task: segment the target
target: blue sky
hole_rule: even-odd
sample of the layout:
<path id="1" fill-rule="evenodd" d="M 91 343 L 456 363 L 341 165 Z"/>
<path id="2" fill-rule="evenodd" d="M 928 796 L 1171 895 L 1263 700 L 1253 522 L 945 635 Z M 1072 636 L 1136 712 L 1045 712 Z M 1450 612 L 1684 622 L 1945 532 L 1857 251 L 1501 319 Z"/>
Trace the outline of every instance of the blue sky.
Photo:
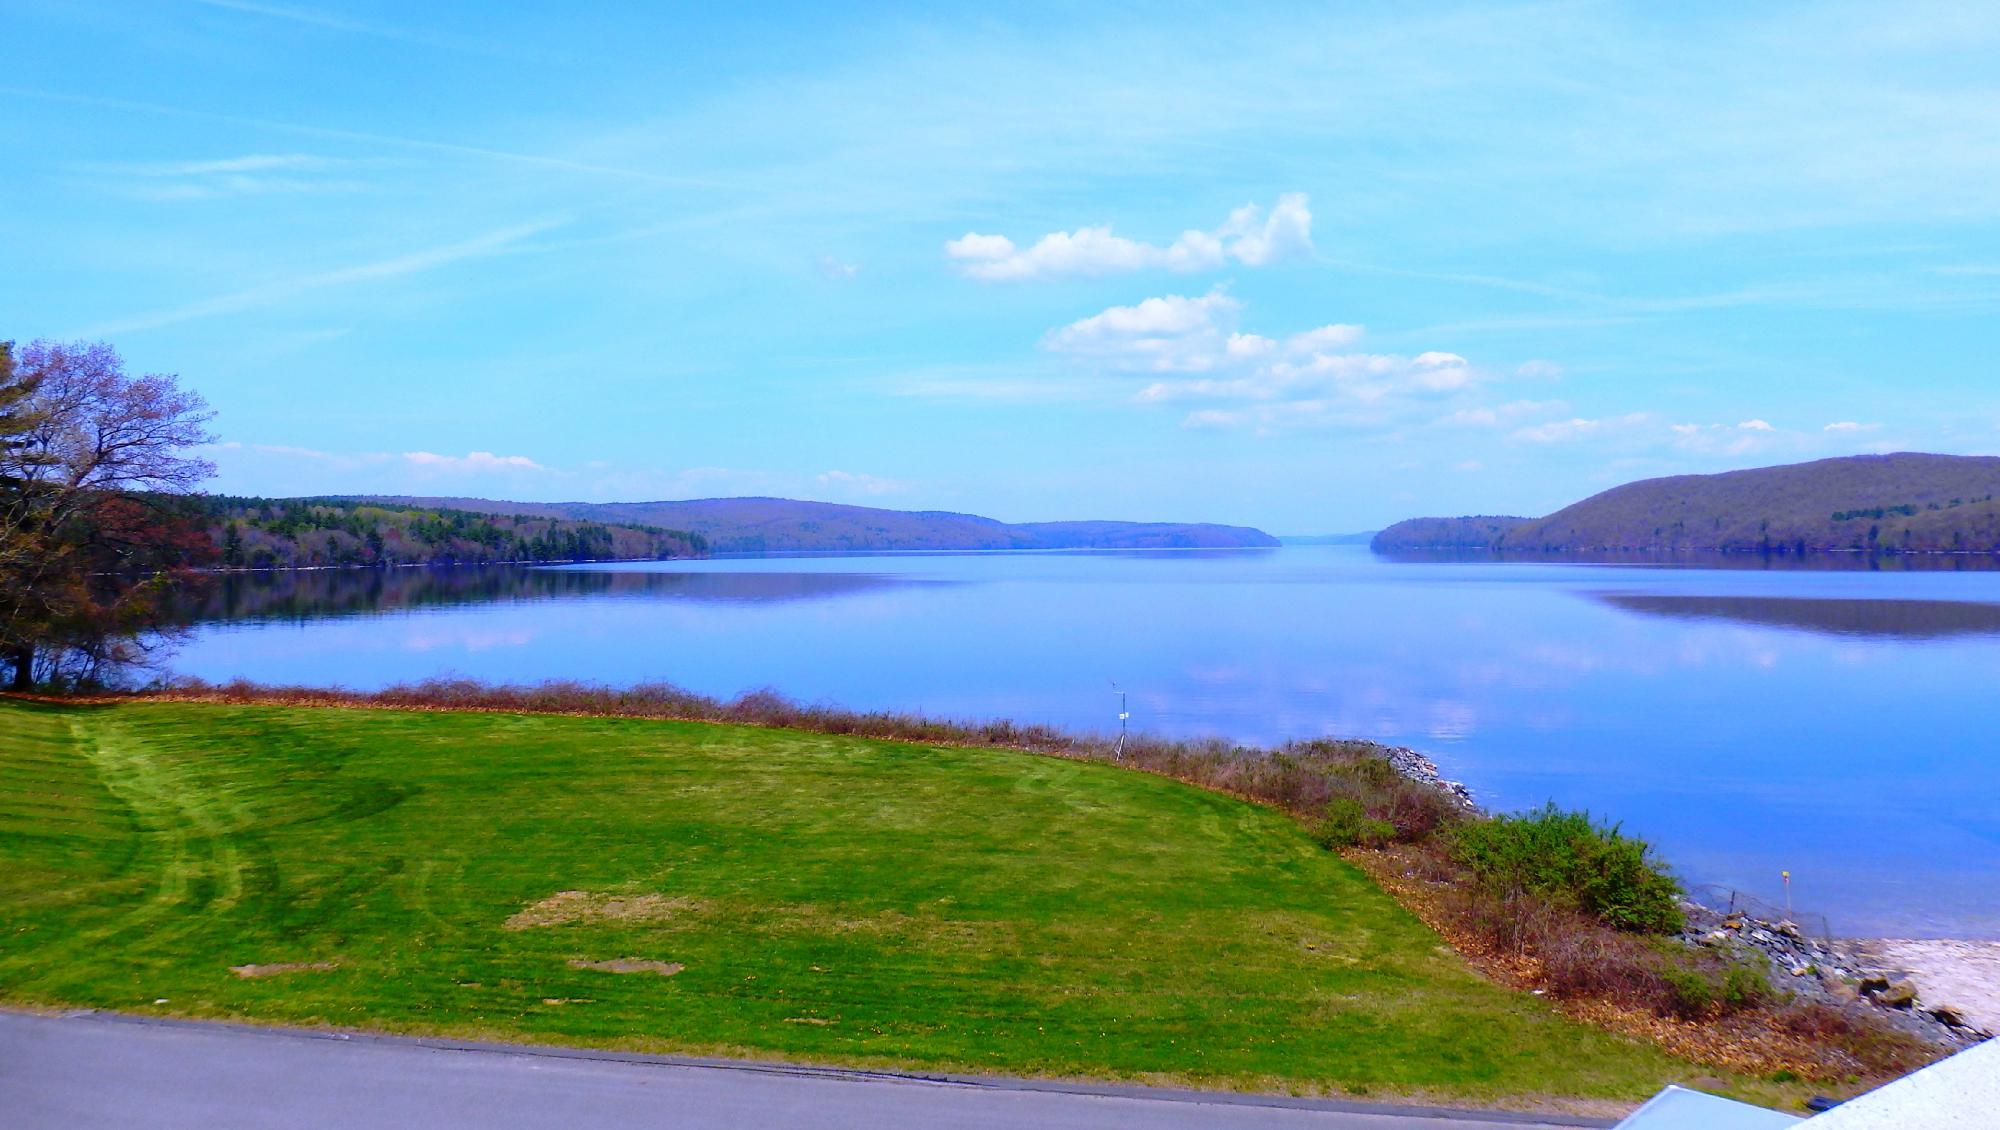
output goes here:
<path id="1" fill-rule="evenodd" d="M 1366 529 L 1415 513 L 1541 512 L 1625 479 L 1883 450 L 2000 452 L 2000 8 L 1982 4 L 1056 5 L 699 6 L 0 0 L 10 65 L 0 84 L 9 169 L 0 182 L 0 335 L 112 340 L 138 370 L 177 372 L 217 408 L 219 490 L 262 493 L 395 492 L 601 500 L 772 494 L 1027 519 L 1110 517 L 1244 522 L 1285 534 Z"/>

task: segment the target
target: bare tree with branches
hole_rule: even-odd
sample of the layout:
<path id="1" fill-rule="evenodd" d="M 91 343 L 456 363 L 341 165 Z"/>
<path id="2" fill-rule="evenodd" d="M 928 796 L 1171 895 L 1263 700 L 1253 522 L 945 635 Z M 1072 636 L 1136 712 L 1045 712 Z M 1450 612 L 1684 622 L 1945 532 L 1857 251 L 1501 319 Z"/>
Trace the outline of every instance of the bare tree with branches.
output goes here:
<path id="1" fill-rule="evenodd" d="M 212 417 L 201 398 L 167 375 L 126 376 L 120 355 L 108 344 L 32 342 L 0 367 L 0 660 L 12 665 L 12 687 L 25 690 L 72 662 L 86 678 L 120 657 L 118 640 L 138 637 L 180 575 L 208 549 L 207 539 L 175 504 L 213 473 L 213 466 L 192 451 L 211 440 L 206 425 Z"/>

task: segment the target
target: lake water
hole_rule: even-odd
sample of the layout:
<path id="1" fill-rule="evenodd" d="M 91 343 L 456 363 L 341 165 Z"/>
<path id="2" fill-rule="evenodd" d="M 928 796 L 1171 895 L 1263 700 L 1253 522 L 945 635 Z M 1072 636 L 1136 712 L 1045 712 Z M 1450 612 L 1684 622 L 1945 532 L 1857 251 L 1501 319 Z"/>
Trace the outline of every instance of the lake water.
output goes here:
<path id="1" fill-rule="evenodd" d="M 1422 749 L 1490 807 L 1583 806 L 1653 840 L 1691 883 L 1725 885 L 1783 905 L 1782 869 L 1791 871 L 1794 904 L 1826 915 L 1837 932 L 1861 936 L 2000 938 L 2000 571 L 1800 571 L 1488 562 L 1389 562 L 1352 547 L 1289 547 L 1281 550 L 777 557 L 556 568 L 234 575 L 213 594 L 171 666 L 202 678 L 375 687 L 449 672 L 502 682 L 570 678 L 621 684 L 660 679 L 721 697 L 768 686 L 799 699 L 972 718 L 1003 716 L 1095 730 L 1116 729 L 1114 681 L 1128 692 L 1134 728 L 1178 736 L 1217 735 L 1258 743 L 1316 735 L 1363 736 Z"/>

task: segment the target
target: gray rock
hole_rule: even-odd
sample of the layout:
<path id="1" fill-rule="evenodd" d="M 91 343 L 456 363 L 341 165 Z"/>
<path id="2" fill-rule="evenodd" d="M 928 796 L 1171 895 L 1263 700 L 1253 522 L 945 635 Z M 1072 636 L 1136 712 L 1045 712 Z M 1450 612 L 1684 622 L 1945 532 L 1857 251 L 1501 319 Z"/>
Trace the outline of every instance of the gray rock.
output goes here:
<path id="1" fill-rule="evenodd" d="M 1963 1029 L 1971 1026 L 1960 1009 L 1950 1004 L 1937 1004 L 1926 1009 L 1932 1017 L 1949 1027 Z"/>
<path id="2" fill-rule="evenodd" d="M 1909 1010 L 1915 1003 L 1917 998 L 1917 990 L 1912 982 L 1906 979 L 1894 982 L 1872 994 L 1872 999 L 1879 1005 L 1890 1008 Z"/>

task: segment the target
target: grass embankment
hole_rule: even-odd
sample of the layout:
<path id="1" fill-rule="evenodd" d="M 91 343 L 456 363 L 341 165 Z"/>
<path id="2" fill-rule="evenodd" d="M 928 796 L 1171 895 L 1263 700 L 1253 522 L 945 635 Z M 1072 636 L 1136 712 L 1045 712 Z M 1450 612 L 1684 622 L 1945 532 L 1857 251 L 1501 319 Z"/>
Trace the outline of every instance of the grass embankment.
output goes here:
<path id="1" fill-rule="evenodd" d="M 1650 1047 L 1566 1020 L 1541 1000 L 1487 983 L 1378 887 L 1281 813 L 1152 775 L 1051 757 L 707 723 L 437 712 L 155 703 L 66 707 L 0 700 L 0 996 L 12 1001 L 557 1042 L 1007 1073 L 1129 1078 L 1228 1086 L 1497 1100 L 1550 1095 L 1632 1099 L 1696 1071 Z M 587 967 L 626 961 L 635 973 Z"/>

